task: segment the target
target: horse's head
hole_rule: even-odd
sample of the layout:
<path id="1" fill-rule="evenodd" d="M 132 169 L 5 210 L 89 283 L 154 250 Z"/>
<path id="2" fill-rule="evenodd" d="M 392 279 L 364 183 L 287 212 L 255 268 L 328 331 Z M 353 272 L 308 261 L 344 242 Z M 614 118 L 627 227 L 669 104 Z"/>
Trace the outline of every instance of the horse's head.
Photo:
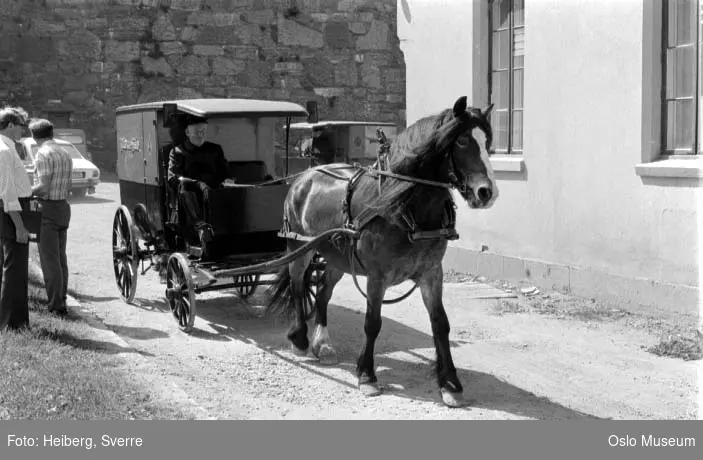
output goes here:
<path id="1" fill-rule="evenodd" d="M 492 140 L 492 130 L 489 120 L 489 114 L 493 107 L 492 104 L 483 110 L 475 108 L 467 108 L 467 100 L 465 96 L 458 99 L 454 105 L 450 115 L 452 119 L 441 127 L 437 141 L 440 148 L 445 152 L 443 168 L 446 172 L 446 180 L 456 187 L 459 192 L 471 208 L 490 208 L 498 197 L 498 189 L 488 155 Z"/>

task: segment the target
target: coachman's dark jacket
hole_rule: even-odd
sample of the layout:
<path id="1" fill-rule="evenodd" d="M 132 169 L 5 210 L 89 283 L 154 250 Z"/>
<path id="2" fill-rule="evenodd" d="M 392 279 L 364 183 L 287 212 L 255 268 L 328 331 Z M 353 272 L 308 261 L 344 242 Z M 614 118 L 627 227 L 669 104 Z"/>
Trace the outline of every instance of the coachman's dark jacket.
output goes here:
<path id="1" fill-rule="evenodd" d="M 213 189 L 218 187 L 223 181 L 229 177 L 228 170 L 228 163 L 221 146 L 217 144 L 209 142 L 205 142 L 199 147 L 194 146 L 188 140 L 172 149 L 169 156 L 168 179 L 169 185 L 175 190 L 177 190 L 179 176 L 181 176 L 203 182 Z"/>

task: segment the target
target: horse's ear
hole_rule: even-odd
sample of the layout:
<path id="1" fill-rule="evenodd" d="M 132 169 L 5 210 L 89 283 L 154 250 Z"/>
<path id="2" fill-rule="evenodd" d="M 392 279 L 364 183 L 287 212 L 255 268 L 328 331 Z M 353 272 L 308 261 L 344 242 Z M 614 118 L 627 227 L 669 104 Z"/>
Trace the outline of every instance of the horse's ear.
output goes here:
<path id="1" fill-rule="evenodd" d="M 456 101 L 453 107 L 453 116 L 458 117 L 465 113 L 467 106 L 467 98 L 466 96 L 462 96 Z"/>
<path id="2" fill-rule="evenodd" d="M 482 112 L 482 115 L 486 118 L 488 118 L 494 106 L 494 103 L 492 103 L 486 107 Z"/>

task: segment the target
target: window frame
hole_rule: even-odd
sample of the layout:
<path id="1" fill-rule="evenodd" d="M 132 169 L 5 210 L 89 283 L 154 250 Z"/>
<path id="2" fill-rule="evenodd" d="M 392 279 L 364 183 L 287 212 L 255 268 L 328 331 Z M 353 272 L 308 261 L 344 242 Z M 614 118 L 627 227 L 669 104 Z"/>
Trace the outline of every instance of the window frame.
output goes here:
<path id="1" fill-rule="evenodd" d="M 634 165 L 635 173 L 642 178 L 644 185 L 671 185 L 671 180 L 682 186 L 703 186 L 703 155 L 697 154 L 675 155 L 666 155 L 664 141 L 666 134 L 665 115 L 664 117 L 666 90 L 665 80 L 666 62 L 665 46 L 667 42 L 667 28 L 663 21 L 663 14 L 666 4 L 664 0 L 651 0 L 643 2 L 642 55 L 641 163 Z M 700 122 L 698 128 L 703 135 L 703 129 Z"/>
<path id="2" fill-rule="evenodd" d="M 522 0 L 523 14 L 523 21 L 521 25 L 515 25 L 515 13 L 514 8 L 516 0 L 488 0 L 487 4 L 486 13 L 488 28 L 487 39 L 488 64 L 487 79 L 488 101 L 493 103 L 493 84 L 494 74 L 500 72 L 507 72 L 508 76 L 507 81 L 508 88 L 507 93 L 507 109 L 501 109 L 501 112 L 507 112 L 508 123 L 507 128 L 507 148 L 499 150 L 494 148 L 495 154 L 510 155 L 522 155 L 524 147 L 524 61 L 525 52 L 523 51 L 523 63 L 519 66 L 515 66 L 515 29 L 523 29 L 523 49 L 526 39 L 525 34 L 526 26 L 524 18 L 526 0 Z M 509 35 L 509 56 L 507 69 L 494 70 L 493 65 L 493 32 L 507 30 L 503 28 L 494 29 L 494 4 L 498 1 L 510 1 L 508 29 Z M 515 108 L 514 96 L 515 92 L 514 78 L 515 70 L 522 70 L 523 78 L 521 92 L 523 96 L 523 100 L 520 108 Z M 520 112 L 522 117 L 522 124 L 520 128 L 521 146 L 516 148 L 514 140 L 514 126 L 515 112 Z M 495 117 L 498 112 L 494 106 L 491 116 Z"/>
<path id="3" fill-rule="evenodd" d="M 697 7 L 697 18 L 694 22 L 695 26 L 693 41 L 693 53 L 696 63 L 693 77 L 693 136 L 692 149 L 668 149 L 667 142 L 669 131 L 668 102 L 674 100 L 681 100 L 675 96 L 668 98 L 669 89 L 667 77 L 669 64 L 667 56 L 669 49 L 675 49 L 669 47 L 669 37 L 671 33 L 669 17 L 670 10 L 669 3 L 677 0 L 661 0 L 661 63 L 662 67 L 661 74 L 661 129 L 660 136 L 661 150 L 660 155 L 664 158 L 688 158 L 703 154 L 703 133 L 701 129 L 701 111 L 702 107 L 701 100 L 702 93 L 701 82 L 701 38 L 701 20 L 703 20 L 703 0 L 691 0 Z"/>

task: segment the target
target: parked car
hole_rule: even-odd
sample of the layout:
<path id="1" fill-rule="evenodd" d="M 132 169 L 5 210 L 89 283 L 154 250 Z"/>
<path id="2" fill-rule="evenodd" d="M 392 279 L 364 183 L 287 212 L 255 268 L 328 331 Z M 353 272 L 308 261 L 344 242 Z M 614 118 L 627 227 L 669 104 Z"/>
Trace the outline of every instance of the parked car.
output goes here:
<path id="1" fill-rule="evenodd" d="M 95 187 L 100 183 L 100 170 L 92 162 L 85 158 L 77 148 L 71 142 L 56 138 L 53 140 L 66 150 L 72 156 L 73 162 L 72 196 L 82 196 L 95 193 Z M 34 183 L 34 160 L 39 147 L 34 139 L 30 137 L 24 137 L 16 144 L 18 152 L 23 161 L 31 182 Z"/>
<path id="2" fill-rule="evenodd" d="M 92 154 L 87 149 L 87 144 L 85 132 L 81 129 L 67 128 L 54 128 L 54 138 L 67 141 L 73 144 L 80 152 L 85 159 L 92 161 Z"/>

